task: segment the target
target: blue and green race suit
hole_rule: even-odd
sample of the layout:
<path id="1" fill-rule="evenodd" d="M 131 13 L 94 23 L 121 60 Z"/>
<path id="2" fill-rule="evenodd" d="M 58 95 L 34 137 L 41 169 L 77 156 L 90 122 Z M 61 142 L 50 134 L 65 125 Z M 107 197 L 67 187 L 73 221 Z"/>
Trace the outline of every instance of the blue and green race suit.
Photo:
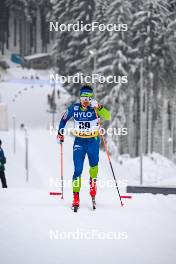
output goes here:
<path id="1" fill-rule="evenodd" d="M 98 128 L 99 118 L 106 120 L 110 120 L 111 116 L 109 111 L 103 106 L 99 106 L 96 111 L 90 106 L 85 110 L 82 108 L 80 103 L 75 103 L 68 108 L 62 117 L 59 126 L 58 130 L 61 134 L 68 120 L 72 118 L 74 119 L 74 125 L 73 134 L 75 135 L 75 139 L 73 147 L 73 155 L 74 167 L 73 182 L 72 184 L 73 188 L 73 192 L 79 192 L 81 187 L 81 175 L 83 170 L 84 160 L 87 153 L 90 167 L 89 174 L 90 172 L 90 178 L 95 179 L 97 178 L 98 171 L 99 153 L 99 148 L 100 140 L 98 134 Z"/>

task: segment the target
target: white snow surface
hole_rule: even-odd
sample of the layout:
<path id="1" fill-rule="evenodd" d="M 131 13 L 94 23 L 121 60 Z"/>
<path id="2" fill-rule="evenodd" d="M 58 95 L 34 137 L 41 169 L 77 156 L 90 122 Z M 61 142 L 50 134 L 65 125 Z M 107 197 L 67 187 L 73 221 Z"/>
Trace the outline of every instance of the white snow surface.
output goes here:
<path id="1" fill-rule="evenodd" d="M 0 231 L 0 264 L 14 264 L 18 263 L 33 264 L 41 263 L 46 264 L 70 263 L 101 264 L 107 263 L 114 264 L 128 264 L 133 263 L 138 264 L 174 264 L 176 257 L 175 245 L 176 241 L 175 225 L 176 215 L 176 195 L 168 195 L 134 194 L 131 199 L 124 200 L 124 207 L 120 206 L 119 198 L 113 183 L 111 172 L 107 158 L 104 152 L 100 150 L 100 156 L 97 201 L 97 211 L 92 211 L 88 188 L 89 168 L 87 158 L 82 176 L 83 184 L 80 195 L 81 204 L 78 213 L 74 213 L 71 209 L 72 196 L 71 187 L 71 180 L 73 172 L 72 147 L 74 138 L 67 136 L 63 146 L 64 168 L 64 199 L 60 199 L 60 196 L 50 196 L 49 191 L 61 191 L 60 184 L 60 146 L 56 142 L 54 133 L 50 134 L 47 128 L 47 119 L 42 112 L 46 106 L 46 90 L 36 86 L 35 97 L 39 99 L 36 104 L 33 94 L 35 89 L 31 89 L 26 97 L 21 97 L 18 104 L 14 105 L 11 101 L 12 93 L 23 88 L 12 85 L 6 87 L 4 82 L 0 87 L 0 92 L 2 93 L 3 103 L 7 103 L 9 107 L 9 119 L 16 115 L 19 125 L 23 121 L 29 128 L 29 181 L 26 183 L 24 133 L 17 125 L 16 140 L 16 154 L 13 153 L 13 134 L 11 129 L 7 132 L 0 132 L 0 136 L 7 159 L 6 170 L 8 189 L 0 189 L 0 216 L 1 220 Z M 156 153 L 149 157 L 144 157 L 144 185 L 164 185 L 175 186 L 176 166 L 170 161 Z M 139 158 L 132 159 L 122 156 L 122 164 L 118 163 L 112 158 L 112 162 L 122 195 L 126 195 L 125 184 L 139 184 Z M 30 120 L 35 118 L 35 122 Z"/>
<path id="2" fill-rule="evenodd" d="M 49 123 L 51 123 L 52 118 L 51 114 L 48 113 L 49 107 L 47 103 L 47 95 L 52 94 L 53 88 L 49 83 L 49 77 L 50 71 L 42 70 L 22 69 L 19 66 L 15 67 L 11 67 L 3 76 L 4 81 L 0 83 L 0 93 L 2 102 L 8 104 L 9 122 L 9 127 L 12 128 L 12 117 L 15 116 L 17 121 L 18 126 L 23 122 L 28 128 L 37 127 L 49 127 Z M 56 114 L 57 120 L 65 110 L 65 103 L 68 101 L 69 97 L 68 93 L 58 84 L 56 86 L 56 91 L 59 89 L 61 93 L 61 99 L 57 99 L 57 108 L 61 114 Z M 39 77 L 39 80 L 35 80 L 36 76 Z M 32 76 L 35 79 L 31 79 Z M 25 77 L 27 79 L 22 79 Z M 36 83 L 39 82 L 39 84 Z"/>
<path id="3" fill-rule="evenodd" d="M 73 172 L 72 155 L 73 139 L 68 137 L 64 145 L 64 174 L 65 184 L 63 201 L 59 196 L 50 196 L 49 191 L 60 191 L 60 168 L 59 164 L 60 156 L 59 145 L 56 144 L 54 135 L 50 136 L 47 130 L 30 130 L 29 135 L 30 140 L 29 157 L 29 183 L 25 182 L 24 157 L 24 136 L 21 130 L 17 132 L 17 152 L 15 156 L 12 152 L 12 131 L 0 133 L 6 150 L 7 161 L 6 172 L 9 189 L 0 189 L 0 198 L 1 202 L 0 209 L 1 220 L 0 231 L 0 257 L 1 263 L 9 264 L 14 263 L 44 263 L 48 264 L 63 263 L 129 263 L 151 263 L 156 264 L 175 263 L 175 247 L 176 235 L 174 231 L 176 210 L 176 198 L 173 194 L 168 196 L 147 194 L 133 195 L 131 200 L 124 200 L 124 207 L 120 206 L 119 199 L 114 186 L 108 187 L 107 183 L 112 177 L 105 154 L 101 152 L 100 161 L 99 181 L 105 184 L 98 187 L 97 202 L 97 211 L 92 211 L 87 185 L 82 187 L 80 196 L 81 205 L 77 215 L 70 208 L 72 200 L 71 186 L 69 184 Z M 120 166 L 113 162 L 117 178 L 122 181 L 125 176 L 126 170 L 122 173 Z M 88 180 L 88 163 L 86 159 L 83 175 L 84 181 Z M 111 232 L 116 235 L 116 239 L 110 239 L 106 236 Z M 125 187 L 120 187 L 121 194 L 125 194 Z M 87 239 L 86 234 L 92 234 Z M 104 235 L 107 239 L 101 239 Z"/>

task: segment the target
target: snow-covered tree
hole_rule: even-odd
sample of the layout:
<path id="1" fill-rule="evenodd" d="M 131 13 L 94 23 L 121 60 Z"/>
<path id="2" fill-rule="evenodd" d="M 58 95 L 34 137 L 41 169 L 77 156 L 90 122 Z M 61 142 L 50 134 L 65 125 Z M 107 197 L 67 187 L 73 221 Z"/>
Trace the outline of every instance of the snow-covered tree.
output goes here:
<path id="1" fill-rule="evenodd" d="M 66 75 L 66 76 L 75 74 L 82 71 L 84 61 L 86 60 L 85 56 L 87 56 L 89 43 L 90 43 L 89 32 L 84 30 L 76 31 L 72 30 L 68 32 L 58 32 L 58 35 L 55 47 L 54 48 L 54 53 L 57 59 L 57 65 L 59 73 Z M 92 19 L 94 11 L 94 0 L 89 1 L 83 0 L 80 1 L 76 0 L 71 0 L 73 1 L 68 0 L 60 1 L 61 0 L 55 2 L 54 9 L 54 17 L 57 21 L 57 17 L 59 17 L 59 22 L 67 25 L 70 24 L 74 24 L 79 23 L 83 25 L 87 24 L 92 22 Z M 73 94 L 77 93 L 78 89 L 76 84 L 69 84 L 68 87 L 71 93 Z"/>
<path id="2" fill-rule="evenodd" d="M 145 81 L 145 98 L 147 115 L 146 120 L 146 152 L 150 153 L 153 149 L 153 135 L 152 137 L 154 126 L 155 128 L 153 112 L 157 106 L 156 101 L 157 91 L 159 76 L 159 74 L 161 78 L 161 75 L 166 67 L 166 62 L 169 57 L 164 55 L 164 52 L 167 53 L 167 48 L 163 42 L 164 36 L 165 31 L 163 31 L 164 26 L 166 17 L 168 13 L 168 6 L 166 1 L 160 0 L 155 1 L 151 0 L 146 2 L 142 0 L 143 4 L 139 6 L 139 10 L 134 14 L 131 28 L 132 34 L 132 47 L 131 54 L 133 54 L 134 58 L 132 65 L 135 69 L 134 75 L 137 79 L 139 77 L 138 73 L 140 68 L 141 60 L 143 60 Z M 135 114 L 139 117 L 139 112 Z M 138 81 L 136 78 L 136 82 Z"/>
<path id="3" fill-rule="evenodd" d="M 174 115 L 176 115 L 176 107 L 174 103 L 175 85 L 176 37 L 176 1 L 172 0 L 168 1 L 164 0 L 133 0 L 129 1 L 125 0 L 97 0 L 96 2 L 90 1 L 63 1 L 54 0 L 55 18 L 59 17 L 60 23 L 73 23 L 78 20 L 87 23 L 94 21 L 104 24 L 128 24 L 128 32 L 119 31 L 71 32 L 67 33 L 63 32 L 58 33 L 57 41 L 54 50 L 59 73 L 66 75 L 75 73 L 81 71 L 88 73 L 96 72 L 106 77 L 110 75 L 117 76 L 128 76 L 128 84 L 111 83 L 111 84 L 106 83 L 102 84 L 98 83 L 94 84 L 97 98 L 99 102 L 110 108 L 112 115 L 112 120 L 110 126 L 117 129 L 122 126 L 129 127 L 129 134 L 126 138 L 115 136 L 109 140 L 111 152 L 116 153 L 130 152 L 131 155 L 139 155 L 140 123 L 140 113 L 143 117 L 143 126 L 144 136 L 143 140 L 145 144 L 144 151 L 148 153 L 154 150 L 161 151 L 161 145 L 166 146 L 166 142 L 161 140 L 167 137 L 169 132 L 172 138 L 176 133 L 176 125 L 174 122 Z M 143 72 L 144 78 L 143 93 L 143 97 L 140 98 L 141 62 L 143 62 Z M 70 86 L 73 94 L 77 94 L 77 86 Z M 143 103 L 143 112 L 139 113 L 141 98 Z M 94 50 L 94 55 L 90 56 L 89 50 Z M 170 108 L 170 112 L 168 112 L 168 104 Z M 162 119 L 162 113 L 166 116 Z M 167 127 L 167 123 L 172 124 Z M 176 147 L 176 139 L 174 143 Z"/>
<path id="4" fill-rule="evenodd" d="M 117 31 L 107 32 L 104 37 L 104 41 L 99 41 L 100 45 L 99 49 L 97 53 L 98 58 L 97 59 L 98 73 L 106 77 L 110 75 L 115 76 L 117 79 L 123 76 L 128 76 L 128 31 Z M 117 128 L 125 126 L 126 122 L 124 106 L 127 94 L 127 84 L 121 84 L 119 80 L 119 83 L 111 83 L 113 84 L 106 83 L 97 86 L 97 91 L 96 93 L 100 101 L 105 104 L 110 106 L 112 114 L 112 120 L 110 124 L 112 128 Z M 129 1 L 115 0 L 111 2 L 109 7 L 106 12 L 107 24 L 113 24 L 119 26 L 123 24 L 127 24 L 129 28 L 131 17 L 131 5 Z M 116 135 L 112 138 L 116 145 L 119 143 L 119 139 Z M 119 147 L 115 150 L 118 151 Z"/>

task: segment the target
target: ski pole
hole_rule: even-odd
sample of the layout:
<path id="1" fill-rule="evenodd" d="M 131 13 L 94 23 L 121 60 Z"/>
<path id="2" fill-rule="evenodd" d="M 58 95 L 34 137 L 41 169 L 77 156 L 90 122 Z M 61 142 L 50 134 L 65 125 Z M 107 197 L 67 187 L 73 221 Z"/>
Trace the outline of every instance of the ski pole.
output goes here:
<path id="1" fill-rule="evenodd" d="M 98 133 L 101 135 L 103 142 L 105 150 L 110 166 L 112 173 L 115 183 L 116 187 L 119 197 L 122 208 L 123 206 L 123 205 L 120 193 L 117 182 L 114 171 L 110 157 L 107 147 L 105 139 L 103 134 L 101 133 L 102 134 Z M 99 130 L 101 129 L 101 125 L 97 112 L 96 108 L 94 108 L 96 115 L 96 116 L 98 120 L 98 124 Z"/>
<path id="2" fill-rule="evenodd" d="M 61 188 L 62 194 L 61 199 L 63 199 L 63 144 L 64 143 L 60 142 L 60 146 L 61 146 L 60 150 L 61 154 L 60 157 L 61 155 L 61 161 L 60 159 L 61 163 Z"/>
<path id="3" fill-rule="evenodd" d="M 53 196 L 57 195 L 61 195 L 61 199 L 63 199 L 63 145 L 62 143 L 64 142 L 60 142 L 60 165 L 61 171 L 60 169 L 61 183 L 61 192 L 50 192 L 49 194 Z"/>

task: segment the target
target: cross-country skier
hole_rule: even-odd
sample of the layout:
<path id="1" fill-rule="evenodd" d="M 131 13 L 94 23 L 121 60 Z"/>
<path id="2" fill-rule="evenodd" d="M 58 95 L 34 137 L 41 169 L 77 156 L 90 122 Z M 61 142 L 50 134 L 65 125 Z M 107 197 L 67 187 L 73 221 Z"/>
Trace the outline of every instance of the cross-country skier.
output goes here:
<path id="1" fill-rule="evenodd" d="M 59 125 L 57 138 L 60 143 L 64 142 L 64 135 L 63 130 L 67 122 L 70 118 L 74 118 L 74 126 L 73 133 L 76 137 L 74 142 L 73 151 L 74 171 L 72 184 L 73 192 L 73 201 L 72 205 L 74 209 L 79 207 L 79 194 L 81 186 L 81 177 L 85 156 L 87 154 L 89 162 L 90 168 L 89 172 L 90 174 L 90 194 L 92 198 L 92 201 L 95 201 L 95 197 L 97 189 L 96 182 L 98 172 L 99 152 L 99 145 L 100 141 L 98 127 L 99 129 L 99 118 L 103 118 L 105 120 L 110 120 L 111 116 L 109 111 L 105 107 L 101 105 L 94 99 L 94 95 L 93 90 L 89 85 L 83 85 L 80 90 L 80 102 L 74 104 L 69 107 L 62 117 Z"/>
<path id="2" fill-rule="evenodd" d="M 7 185 L 5 175 L 5 169 L 4 164 L 6 163 L 6 159 L 4 155 L 3 149 L 1 148 L 2 142 L 0 139 L 0 177 L 2 184 L 2 188 L 7 188 Z"/>

